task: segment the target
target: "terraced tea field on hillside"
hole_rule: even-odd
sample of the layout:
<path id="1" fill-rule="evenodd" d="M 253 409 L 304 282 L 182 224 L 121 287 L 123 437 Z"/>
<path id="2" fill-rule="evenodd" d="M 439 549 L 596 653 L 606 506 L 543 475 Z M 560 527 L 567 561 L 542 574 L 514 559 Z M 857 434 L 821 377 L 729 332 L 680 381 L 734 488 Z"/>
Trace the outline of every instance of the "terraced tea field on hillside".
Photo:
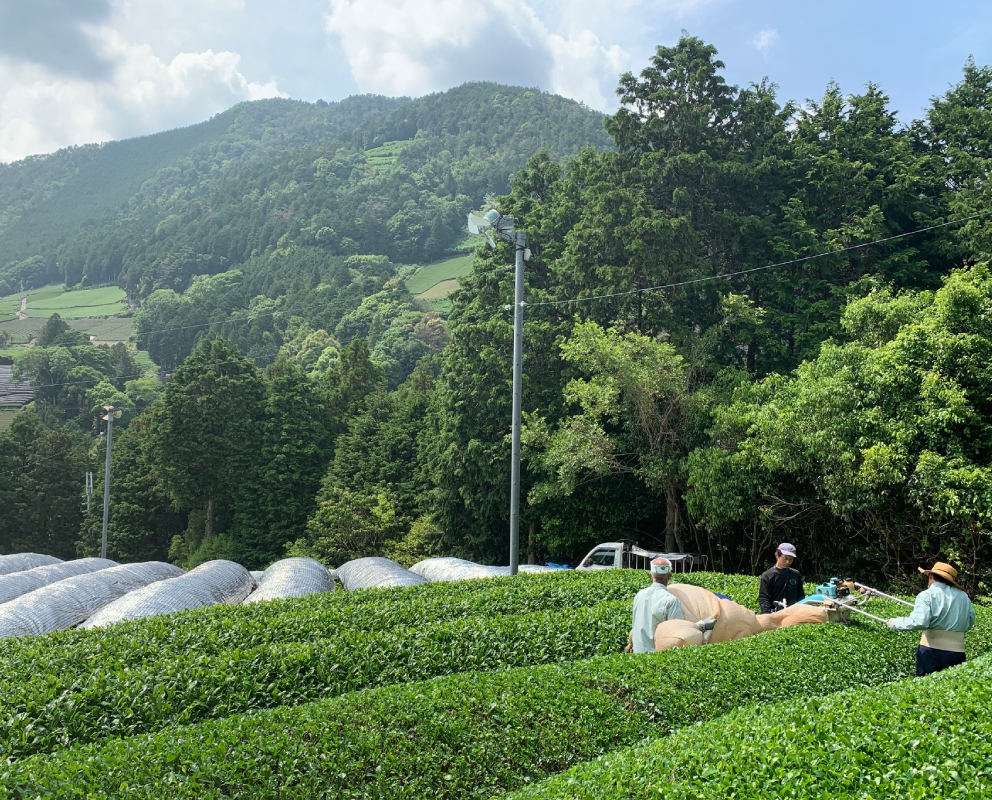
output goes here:
<path id="1" fill-rule="evenodd" d="M 72 327 L 83 331 L 96 342 L 114 343 L 127 340 L 134 332 L 133 318 L 117 316 L 128 311 L 125 293 L 117 287 L 104 287 L 66 292 L 63 286 L 49 286 L 0 298 L 0 328 L 10 336 L 10 346 L 1 353 L 12 355 L 18 345 L 24 345 L 39 333 L 47 320 L 56 312 Z M 22 313 L 22 296 L 27 301 Z"/>

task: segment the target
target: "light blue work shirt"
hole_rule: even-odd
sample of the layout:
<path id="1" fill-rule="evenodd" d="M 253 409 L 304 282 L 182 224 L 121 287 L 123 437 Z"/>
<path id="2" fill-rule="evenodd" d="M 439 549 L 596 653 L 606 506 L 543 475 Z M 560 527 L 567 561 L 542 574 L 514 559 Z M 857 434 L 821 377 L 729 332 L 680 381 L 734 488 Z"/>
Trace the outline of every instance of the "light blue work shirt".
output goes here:
<path id="1" fill-rule="evenodd" d="M 916 597 L 913 612 L 907 617 L 893 619 L 893 629 L 897 631 L 926 630 L 938 630 L 965 633 L 973 627 L 976 619 L 976 613 L 970 600 L 964 591 L 940 582 L 934 582 L 931 586 Z"/>
<path id="2" fill-rule="evenodd" d="M 678 599 L 661 583 L 653 582 L 651 585 L 639 591 L 635 597 L 633 608 L 632 640 L 634 653 L 655 652 L 654 637 L 655 630 L 660 623 L 673 619 L 684 619 L 681 605 Z"/>

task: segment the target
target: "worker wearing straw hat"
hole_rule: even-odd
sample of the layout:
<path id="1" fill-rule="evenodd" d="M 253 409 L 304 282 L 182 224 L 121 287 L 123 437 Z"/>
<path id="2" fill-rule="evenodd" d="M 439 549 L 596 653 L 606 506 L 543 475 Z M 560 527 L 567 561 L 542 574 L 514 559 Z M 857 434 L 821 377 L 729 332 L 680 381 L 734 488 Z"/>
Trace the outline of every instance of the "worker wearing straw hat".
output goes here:
<path id="1" fill-rule="evenodd" d="M 972 628 L 976 619 L 975 610 L 966 593 L 957 584 L 958 571 L 948 563 L 938 562 L 931 569 L 918 568 L 921 573 L 928 575 L 928 588 L 917 596 L 912 613 L 907 617 L 886 620 L 889 628 L 895 631 L 922 630 L 921 642 L 917 649 L 916 676 L 927 675 L 962 663 L 966 660 L 964 634 Z"/>

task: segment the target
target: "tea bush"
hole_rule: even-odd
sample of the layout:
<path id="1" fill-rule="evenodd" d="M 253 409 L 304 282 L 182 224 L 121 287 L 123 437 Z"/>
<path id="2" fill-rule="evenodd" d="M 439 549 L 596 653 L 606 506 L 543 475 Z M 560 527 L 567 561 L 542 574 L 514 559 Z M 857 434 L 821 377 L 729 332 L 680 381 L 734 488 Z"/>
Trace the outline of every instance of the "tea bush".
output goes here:
<path id="1" fill-rule="evenodd" d="M 0 679 L 0 757 L 12 758 L 113 735 L 130 735 L 251 710 L 305 702 L 366 688 L 406 682 L 454 673 L 575 660 L 623 650 L 630 624 L 628 603 L 606 602 L 593 607 L 489 618 L 475 617 L 414 627 L 402 626 L 370 633 L 347 627 L 336 636 L 309 643 L 271 644 L 212 655 L 196 651 L 127 668 L 104 667 L 96 660 L 85 673 L 68 674 L 46 671 L 42 664 L 33 671 Z"/>
<path id="2" fill-rule="evenodd" d="M 479 798 L 514 789 L 610 751 L 723 715 L 740 707 L 881 684 L 912 674 L 914 651 L 908 638 L 856 624 L 796 627 L 730 643 L 642 656 L 613 655 L 580 662 L 478 673 L 462 673 L 433 680 L 372 689 L 314 703 L 240 715 L 122 740 L 111 740 L 17 761 L 0 773 L 0 782 L 15 797 L 119 797 L 220 798 L 224 797 Z M 777 712 L 768 720 L 787 729 L 793 721 Z M 839 705 L 830 724 L 853 718 Z M 970 637 L 972 652 L 982 651 L 987 640 Z"/>
<path id="3" fill-rule="evenodd" d="M 804 800 L 853 797 L 895 799 L 989 797 L 992 776 L 992 656 L 988 655 L 943 673 L 871 690 L 847 691 L 824 697 L 811 697 L 762 709 L 735 712 L 714 723 L 688 729 L 670 738 L 618 752 L 576 768 L 532 788 L 509 795 L 515 800 L 569 799 L 574 800 L 619 800 L 657 795 L 673 799 L 732 798 L 793 798 Z"/>
<path id="4" fill-rule="evenodd" d="M 547 574 L 323 594 L 243 606 L 217 606 L 121 623 L 104 629 L 66 631 L 33 638 L 0 640 L 0 677 L 39 671 L 48 674 L 90 669 L 97 660 L 104 668 L 127 668 L 154 659 L 186 656 L 190 652 L 207 655 L 271 644 L 306 642 L 336 636 L 345 628 L 366 631 L 382 631 L 401 626 L 416 626 L 480 615 L 492 616 L 591 606 L 604 601 L 629 600 L 650 581 L 645 572 L 625 570 L 582 573 L 567 571 Z"/>

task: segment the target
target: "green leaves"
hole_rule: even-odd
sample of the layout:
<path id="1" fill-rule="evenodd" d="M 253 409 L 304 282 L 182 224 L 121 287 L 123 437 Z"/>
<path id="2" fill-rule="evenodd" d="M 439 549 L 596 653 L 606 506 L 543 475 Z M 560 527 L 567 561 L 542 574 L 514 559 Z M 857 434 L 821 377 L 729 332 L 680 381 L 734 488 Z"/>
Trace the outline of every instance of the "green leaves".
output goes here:
<path id="1" fill-rule="evenodd" d="M 922 537 L 937 534 L 941 544 L 927 548 L 927 559 L 961 551 L 966 562 L 981 563 L 992 544 L 988 536 L 992 507 L 988 490 L 992 453 L 992 427 L 988 423 L 992 393 L 992 337 L 986 320 L 992 315 L 992 279 L 985 264 L 953 273 L 936 293 L 898 294 L 883 289 L 851 304 L 844 322 L 856 341 L 844 345 L 825 343 L 817 360 L 805 363 L 789 377 L 775 377 L 739 388 L 732 403 L 717 410 L 713 447 L 696 451 L 690 458 L 690 507 L 712 532 L 750 520 L 771 535 L 776 525 L 789 524 L 792 531 L 830 548 L 838 542 L 832 535 L 822 538 L 816 528 L 840 527 L 864 537 L 870 559 L 881 566 L 886 558 L 916 564 Z M 974 584 L 988 579 L 987 570 L 969 577 Z M 844 557 L 839 551 L 830 557 L 835 562 Z"/>
<path id="2" fill-rule="evenodd" d="M 985 710 L 991 701 L 992 656 L 986 656 L 937 676 L 865 690 L 847 691 L 817 699 L 806 698 L 755 710 L 732 713 L 716 722 L 688 729 L 668 739 L 617 752 L 600 761 L 585 764 L 533 788 L 513 794 L 512 798 L 601 798 L 607 800 L 642 797 L 662 787 L 666 798 L 770 798 L 876 797 L 880 798 L 975 797 L 984 795 L 990 778 L 992 725 Z"/>
<path id="3" fill-rule="evenodd" d="M 905 640 L 856 624 L 848 628 L 836 625 L 800 626 L 727 644 L 675 650 L 641 657 L 618 654 L 567 663 L 447 676 L 427 681 L 371 689 L 313 703 L 250 713 L 139 737 L 104 742 L 17 761 L 0 773 L 0 781 L 30 796 L 52 793 L 119 796 L 126 785 L 133 796 L 218 797 L 227 796 L 305 798 L 328 795 L 355 798 L 487 798 L 644 739 L 684 730 L 670 741 L 677 745 L 686 735 L 705 748 L 702 733 L 714 730 L 693 726 L 742 707 L 789 701 L 796 707 L 807 697 L 848 688 L 879 685 L 912 672 L 912 649 Z M 820 736 L 824 720 L 848 720 L 842 704 L 825 701 L 809 707 L 819 725 L 804 720 L 801 712 L 750 715 L 775 727 L 769 739 L 735 723 L 724 735 L 725 745 L 695 773 L 744 781 L 750 773 L 738 765 L 728 772 L 720 765 L 734 763 L 735 747 L 778 764 L 778 748 Z M 606 604 L 577 626 L 549 626 L 540 634 L 547 659 L 570 648 L 587 623 L 602 612 L 604 622 L 621 612 Z M 495 629 L 482 628 L 474 646 L 481 657 L 532 658 L 537 640 L 499 642 Z M 446 638 L 444 626 L 434 629 L 428 655 L 414 658 L 474 661 L 458 637 Z M 296 677 L 307 681 L 308 669 L 339 673 L 343 664 L 327 659 L 304 669 L 305 660 L 286 659 L 286 687 Z M 584 771 L 555 783 L 553 796 L 568 796 L 561 786 L 583 786 Z M 974 651 L 989 647 L 987 617 L 983 612 L 977 633 L 985 638 L 969 641 Z M 237 684 L 226 683 L 209 694 L 223 703 Z M 393 629 L 393 644 L 402 651 L 409 629 Z M 761 781 L 766 788 L 795 768 L 791 766 Z M 264 660 L 245 654 L 244 661 L 264 674 Z M 190 691 L 202 691 L 196 674 L 187 677 Z M 574 796 L 600 797 L 601 787 Z M 816 763 L 828 763 L 826 750 Z"/>
<path id="4" fill-rule="evenodd" d="M 23 642 L 5 642 L 0 649 L 4 703 L 1 709 L 0 758 L 49 751 L 68 742 L 88 741 L 108 735 L 126 735 L 261 708 L 297 703 L 379 685 L 411 681 L 442 674 L 567 660 L 622 650 L 627 637 L 630 598 L 647 580 L 643 572 L 625 571 L 614 576 L 552 575 L 409 589 L 335 594 L 242 608 L 184 613 L 180 624 L 174 616 Z M 42 686 L 28 676 L 51 675 Z M 26 737 L 28 727 L 41 729 L 42 733 Z"/>

